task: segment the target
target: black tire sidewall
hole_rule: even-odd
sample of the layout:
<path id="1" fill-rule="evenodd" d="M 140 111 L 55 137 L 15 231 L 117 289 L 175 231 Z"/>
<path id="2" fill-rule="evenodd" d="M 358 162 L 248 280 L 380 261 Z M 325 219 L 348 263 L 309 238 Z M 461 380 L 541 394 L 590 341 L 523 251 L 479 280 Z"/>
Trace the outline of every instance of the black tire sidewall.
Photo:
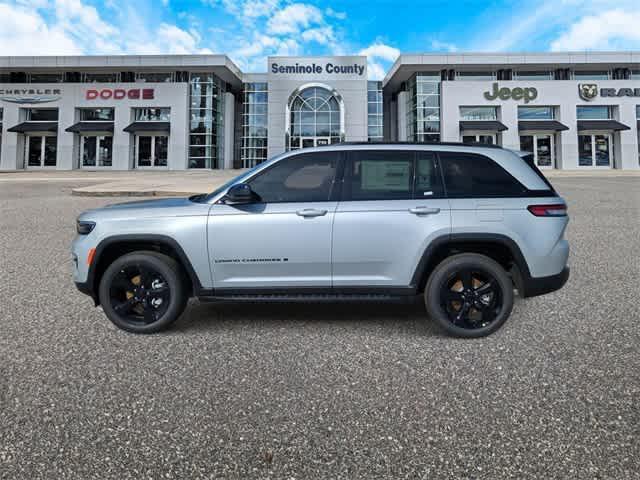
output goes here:
<path id="1" fill-rule="evenodd" d="M 99 287 L 99 298 L 104 312 L 111 322 L 119 328 L 134 333 L 154 333 L 165 329 L 179 317 L 185 308 L 187 298 L 186 297 L 185 288 L 180 268 L 176 261 L 170 257 L 156 252 L 146 251 L 127 254 L 115 260 L 105 271 L 101 279 Z M 157 321 L 147 325 L 134 325 L 123 319 L 111 306 L 109 290 L 114 277 L 122 268 L 130 264 L 143 264 L 159 272 L 166 281 L 170 290 L 170 304 L 166 311 Z"/>
<path id="2" fill-rule="evenodd" d="M 498 330 L 510 316 L 514 301 L 513 284 L 509 276 L 502 266 L 492 259 L 483 255 L 470 253 L 455 255 L 444 260 L 433 271 L 427 283 L 424 294 L 426 308 L 429 315 L 436 323 L 448 333 L 454 336 L 468 338 L 484 337 Z M 463 268 L 476 268 L 492 275 L 499 284 L 502 291 L 503 303 L 502 308 L 497 318 L 488 326 L 477 329 L 467 329 L 454 325 L 449 319 L 447 314 L 440 305 L 440 295 L 442 283 L 448 279 L 452 273 Z"/>

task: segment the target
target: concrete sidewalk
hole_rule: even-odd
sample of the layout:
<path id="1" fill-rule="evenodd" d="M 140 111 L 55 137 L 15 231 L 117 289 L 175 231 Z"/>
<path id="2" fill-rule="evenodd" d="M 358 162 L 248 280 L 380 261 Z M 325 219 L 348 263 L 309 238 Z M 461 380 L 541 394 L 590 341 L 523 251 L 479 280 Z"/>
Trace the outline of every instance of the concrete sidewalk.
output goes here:
<path id="1" fill-rule="evenodd" d="M 0 183 L 15 183 L 60 182 L 74 184 L 71 194 L 81 196 L 183 196 L 210 192 L 227 181 L 245 170 L 174 171 L 97 171 L 75 170 L 73 171 L 36 171 L 0 172 Z M 606 178 L 628 176 L 640 178 L 640 170 L 552 170 L 543 172 L 550 178 L 567 177 L 597 177 Z"/>

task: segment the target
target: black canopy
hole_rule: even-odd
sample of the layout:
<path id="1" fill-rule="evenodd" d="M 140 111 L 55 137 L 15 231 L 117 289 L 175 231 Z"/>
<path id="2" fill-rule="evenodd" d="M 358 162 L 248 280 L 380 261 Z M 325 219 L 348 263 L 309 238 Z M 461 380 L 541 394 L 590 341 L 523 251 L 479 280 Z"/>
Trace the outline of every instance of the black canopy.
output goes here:
<path id="1" fill-rule="evenodd" d="M 9 132 L 25 133 L 32 132 L 57 132 L 58 128 L 57 122 L 23 122 L 6 130 Z"/>
<path id="2" fill-rule="evenodd" d="M 518 122 L 519 130 L 546 131 L 563 131 L 569 129 L 569 127 L 563 124 L 558 121 L 552 120 L 524 120 Z"/>
<path id="3" fill-rule="evenodd" d="M 579 131 L 592 130 L 606 130 L 611 131 L 630 130 L 630 127 L 615 120 L 578 120 L 577 125 Z"/>
<path id="4" fill-rule="evenodd" d="M 114 129 L 114 123 L 109 121 L 91 121 L 89 122 L 78 122 L 71 126 L 66 129 L 67 132 L 103 132 L 107 131 L 112 132 Z"/>
<path id="5" fill-rule="evenodd" d="M 126 132 L 151 131 L 163 131 L 170 132 L 170 122 L 166 122 L 156 121 L 158 122 L 150 121 L 142 121 L 140 122 L 134 122 L 124 128 L 125 133 Z"/>
<path id="6" fill-rule="evenodd" d="M 504 131 L 508 129 L 508 127 L 502 123 L 498 121 L 459 121 L 460 130 L 472 130 L 495 131 Z"/>

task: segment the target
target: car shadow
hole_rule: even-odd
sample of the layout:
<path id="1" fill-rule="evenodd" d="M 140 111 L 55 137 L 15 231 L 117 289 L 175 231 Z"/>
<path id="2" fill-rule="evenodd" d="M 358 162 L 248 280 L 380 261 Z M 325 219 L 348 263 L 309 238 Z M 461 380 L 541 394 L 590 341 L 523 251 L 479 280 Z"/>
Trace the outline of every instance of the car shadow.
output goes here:
<path id="1" fill-rule="evenodd" d="M 438 336 L 444 335 L 428 317 L 420 296 L 410 300 L 381 302 L 255 302 L 200 302 L 196 300 L 191 300 L 183 314 L 170 329 L 171 331 L 190 332 L 210 332 L 218 330 L 228 331 L 253 329 L 265 330 L 310 328 L 314 330 L 329 328 L 335 328 L 359 330 L 365 329 L 392 334 L 402 333 Z"/>

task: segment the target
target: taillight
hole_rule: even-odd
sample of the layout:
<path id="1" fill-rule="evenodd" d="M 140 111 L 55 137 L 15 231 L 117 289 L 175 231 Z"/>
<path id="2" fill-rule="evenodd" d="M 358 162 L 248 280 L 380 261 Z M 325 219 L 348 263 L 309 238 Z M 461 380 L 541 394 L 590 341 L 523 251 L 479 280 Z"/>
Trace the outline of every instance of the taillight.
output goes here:
<path id="1" fill-rule="evenodd" d="M 540 217 L 562 217 L 567 216 L 567 206 L 564 204 L 546 204 L 542 205 L 531 205 L 526 208 L 535 216 Z"/>

